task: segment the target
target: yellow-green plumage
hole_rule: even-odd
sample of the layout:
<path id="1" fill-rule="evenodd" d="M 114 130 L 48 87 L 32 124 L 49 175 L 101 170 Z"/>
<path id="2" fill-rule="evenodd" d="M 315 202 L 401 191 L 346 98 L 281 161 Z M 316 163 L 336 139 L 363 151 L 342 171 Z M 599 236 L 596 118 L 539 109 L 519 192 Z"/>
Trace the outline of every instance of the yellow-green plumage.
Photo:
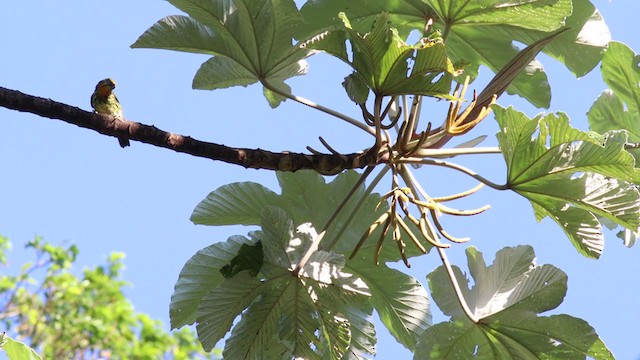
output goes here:
<path id="1" fill-rule="evenodd" d="M 94 92 L 91 97 L 91 105 L 97 113 L 112 115 L 123 120 L 123 111 L 121 105 L 113 91 L 116 85 L 114 81 L 110 79 L 104 79 L 97 84 Z M 130 145 L 128 138 L 124 137 L 118 137 L 119 142 L 121 147 L 125 147 Z"/>

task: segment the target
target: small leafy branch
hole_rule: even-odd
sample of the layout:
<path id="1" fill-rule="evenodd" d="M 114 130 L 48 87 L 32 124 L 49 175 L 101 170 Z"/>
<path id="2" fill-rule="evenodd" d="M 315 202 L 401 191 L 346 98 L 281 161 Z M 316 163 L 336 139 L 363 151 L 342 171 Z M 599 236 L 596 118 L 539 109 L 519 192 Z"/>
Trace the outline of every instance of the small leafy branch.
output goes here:
<path id="1" fill-rule="evenodd" d="M 79 359 L 98 358 L 143 358 L 202 359 L 218 358 L 213 354 L 205 354 L 201 349 L 192 330 L 187 328 L 168 334 L 162 328 L 160 322 L 134 310 L 132 304 L 125 298 L 122 288 L 128 284 L 121 279 L 124 254 L 115 252 L 109 256 L 106 264 L 83 270 L 81 277 L 72 273 L 71 268 L 80 250 L 74 245 L 68 247 L 56 246 L 37 238 L 27 243 L 25 247 L 34 251 L 36 260 L 23 265 L 17 275 L 0 275 L 0 324 L 6 332 L 0 334 L 0 346 L 10 360 L 41 359 L 39 353 L 46 359 L 75 358 Z M 7 268 L 7 252 L 11 244 L 7 238 L 0 236 L 0 267 Z"/>

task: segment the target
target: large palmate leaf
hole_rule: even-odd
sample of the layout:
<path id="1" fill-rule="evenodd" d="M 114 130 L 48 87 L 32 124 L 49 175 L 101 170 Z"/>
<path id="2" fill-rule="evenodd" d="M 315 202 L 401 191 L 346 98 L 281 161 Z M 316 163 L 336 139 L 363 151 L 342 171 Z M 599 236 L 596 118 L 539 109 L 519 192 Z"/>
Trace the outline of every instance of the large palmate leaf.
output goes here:
<path id="1" fill-rule="evenodd" d="M 307 65 L 303 59 L 310 55 L 309 51 L 298 46 L 292 45 L 292 38 L 297 32 L 302 20 L 293 0 L 231 0 L 227 1 L 205 0 L 170 0 L 169 2 L 190 16 L 169 16 L 159 21 L 144 33 L 131 47 L 138 48 L 157 48 L 215 55 L 204 63 L 198 71 L 193 81 L 193 88 L 211 90 L 241 85 L 246 86 L 260 81 L 267 83 L 271 86 L 289 91 L 288 86 L 283 82 L 288 78 L 306 73 Z M 266 90 L 267 98 L 272 106 L 276 106 L 282 99 L 275 96 Z"/>
<path id="2" fill-rule="evenodd" d="M 594 103 L 588 113 L 589 124 L 592 130 L 602 133 L 611 130 L 623 129 L 627 131 L 630 142 L 640 142 L 640 74 L 639 57 L 626 45 L 616 42 L 611 42 L 602 60 L 602 75 L 605 82 L 610 88 L 601 95 Z M 632 150 L 637 161 L 640 157 L 640 153 Z"/>
<path id="3" fill-rule="evenodd" d="M 514 1 L 494 0 L 485 1 L 431 0 L 390 1 L 386 0 L 352 0 L 348 2 L 337 0 L 317 0 L 306 3 L 301 10 L 306 22 L 305 33 L 312 33 L 331 26 L 339 25 L 337 18 L 338 12 L 345 12 L 355 30 L 363 33 L 369 31 L 375 18 L 383 11 L 389 13 L 390 26 L 398 29 L 403 38 L 413 29 L 422 33 L 428 20 L 433 18 L 435 28 L 441 30 L 445 40 L 449 57 L 455 62 L 465 64 L 465 72 L 475 78 L 479 65 L 485 65 L 497 73 L 518 51 L 512 41 L 529 44 L 564 26 L 571 28 L 545 49 L 546 53 L 560 60 L 577 76 L 582 76 L 592 70 L 600 60 L 603 50 L 610 39 L 608 29 L 600 15 L 588 0 L 518 0 Z M 517 93 L 538 107 L 548 107 L 550 99 L 550 89 L 540 63 L 535 61 L 509 86 L 508 93 Z"/>
<path id="4" fill-rule="evenodd" d="M 629 47 L 622 43 L 616 42 L 611 42 L 602 63 L 602 75 L 605 82 L 613 92 L 617 94 L 620 98 L 628 107 L 628 111 L 640 117 L 640 58 Z"/>
<path id="5" fill-rule="evenodd" d="M 388 96 L 406 94 L 414 94 L 441 97 L 449 97 L 449 93 L 454 71 L 453 65 L 449 59 L 442 39 L 423 39 L 415 45 L 409 45 L 399 35 L 397 29 L 390 26 L 389 15 L 385 12 L 377 16 L 367 33 L 361 34 L 353 28 L 347 16 L 342 13 L 338 14 L 342 22 L 341 26 L 309 42 L 307 46 L 330 52 L 354 68 L 354 73 L 345 79 L 345 87 L 353 101 L 363 103 L 367 96 L 362 96 L 362 88 L 366 86 L 379 96 Z M 345 38 L 350 44 L 352 55 L 347 52 Z M 354 94 L 354 88 L 359 91 Z"/>
<path id="6" fill-rule="evenodd" d="M 493 107 L 501 130 L 497 135 L 508 169 L 507 186 L 531 202 L 538 220 L 548 216 L 558 223 L 580 253 L 588 257 L 599 258 L 605 243 L 599 216 L 633 231 L 639 227 L 640 195 L 635 185 L 640 178 L 634 166 L 634 158 L 623 148 L 628 138 L 623 131 L 612 131 L 601 136 L 595 137 L 571 127 L 565 114 L 540 116 L 532 120 L 511 108 Z"/>
<path id="7" fill-rule="evenodd" d="M 371 301 L 382 322 L 399 343 L 403 344 L 408 349 L 413 350 L 420 336 L 427 327 L 431 326 L 431 319 L 430 304 L 426 291 L 420 282 L 411 276 L 390 268 L 385 265 L 376 265 L 368 258 L 357 258 L 347 263 L 346 269 L 351 273 L 361 278 L 367 285 L 371 293 Z"/>
<path id="8" fill-rule="evenodd" d="M 317 229 L 321 229 L 327 222 L 336 208 L 357 182 L 359 175 L 356 171 L 346 171 L 339 175 L 330 183 L 326 183 L 323 177 L 313 171 L 298 171 L 294 173 L 280 172 L 276 173 L 283 192 L 279 195 L 259 184 L 248 182 L 228 184 L 212 192 L 196 206 L 191 217 L 193 223 L 207 225 L 229 225 L 233 224 L 256 225 L 260 223 L 261 211 L 267 206 L 275 206 L 285 210 L 297 225 L 309 222 Z M 354 200 L 366 196 L 360 209 L 346 227 L 348 216 L 355 208 L 356 201 L 349 202 L 326 233 L 324 239 L 329 240 L 335 237 L 344 228 L 334 249 L 335 252 L 348 254 L 366 230 L 386 209 L 386 204 L 378 205 L 381 199 L 377 194 L 365 195 L 365 186 L 361 185 L 355 192 Z M 400 258 L 392 243 L 386 242 L 381 255 L 382 261 L 396 261 Z M 407 247 L 407 256 L 414 256 L 420 254 L 412 247 Z M 364 245 L 363 249 L 375 246 L 372 240 Z"/>
<path id="9" fill-rule="evenodd" d="M 191 216 L 191 220 L 196 224 L 219 226 L 236 224 L 243 225 L 256 225 L 260 223 L 260 214 L 262 209 L 269 205 L 277 206 L 278 202 L 278 195 L 272 191 L 257 183 L 251 182 L 244 182 L 225 185 L 210 193 L 194 210 Z"/>
<path id="10" fill-rule="evenodd" d="M 279 195 L 259 184 L 249 182 L 237 183 L 226 185 L 212 192 L 196 206 L 190 219 L 196 224 L 209 225 L 228 225 L 232 224 L 253 225 L 259 225 L 262 210 L 267 206 L 276 206 L 285 210 L 297 225 L 309 222 L 317 229 L 323 228 L 334 210 L 357 182 L 359 175 L 354 171 L 348 171 L 338 175 L 331 183 L 325 183 L 323 177 L 313 171 L 298 171 L 294 173 L 277 172 L 278 180 L 283 192 Z M 376 195 L 368 195 L 362 208 L 344 235 L 345 238 L 358 238 L 377 217 L 381 215 L 382 210 L 375 210 L 380 198 Z M 357 240 L 353 240 L 350 244 L 338 244 L 339 252 L 350 249 Z M 356 198 L 363 196 L 365 187 L 361 185 L 355 194 Z M 336 220 L 337 228 L 346 221 L 345 216 L 341 216 Z M 347 214 L 354 209 L 353 205 L 348 205 L 343 214 Z M 325 237 L 331 237 L 331 230 Z"/>
<path id="11" fill-rule="evenodd" d="M 242 272 L 230 279 L 226 279 L 201 298 L 197 310 L 197 327 L 198 337 L 203 347 L 207 351 L 211 351 L 216 344 L 230 329 L 235 319 L 239 315 L 261 294 L 268 292 L 269 288 L 258 280 L 254 276 L 250 276 L 247 272 Z"/>
<path id="12" fill-rule="evenodd" d="M 461 309 L 445 269 L 441 266 L 427 277 L 434 300 L 443 311 L 451 317 L 451 321 L 434 325 L 426 330 L 416 348 L 414 359 L 438 358 L 465 359 L 477 358 L 482 359 L 583 359 L 587 356 L 597 359 L 614 359 L 612 355 L 590 325 L 583 320 L 566 315 L 541 317 L 537 314 L 556 308 L 561 303 L 566 293 L 567 276 L 560 270 L 550 265 L 535 266 L 533 249 L 527 245 L 513 248 L 504 248 L 497 253 L 493 265 L 486 266 L 482 254 L 473 247 L 467 249 L 468 266 L 474 282 L 473 287 L 469 288 L 469 282 L 458 267 L 453 268 L 463 293 L 464 299 L 477 322 L 470 321 Z"/>
<path id="13" fill-rule="evenodd" d="M 199 304 L 204 296 L 213 289 L 223 284 L 224 278 L 220 270 L 231 262 L 238 253 L 243 244 L 253 245 L 257 242 L 256 238 L 248 239 L 242 236 L 232 236 L 227 241 L 211 245 L 199 251 L 187 261 L 180 273 L 171 298 L 170 311 L 171 328 L 175 329 L 195 322 Z"/>
<path id="14" fill-rule="evenodd" d="M 336 253 L 320 250 L 313 251 L 307 263 L 299 270 L 298 276 L 292 276 L 292 271 L 318 235 L 309 222 L 296 228 L 284 210 L 267 205 L 261 212 L 260 221 L 262 231 L 252 232 L 251 240 L 241 237 L 231 237 L 227 243 L 216 244 L 202 250 L 188 261 L 180 275 L 172 300 L 172 326 L 181 326 L 193 320 L 194 312 L 199 339 L 205 350 L 210 350 L 231 330 L 224 349 L 225 358 L 277 358 L 342 359 L 347 352 L 356 357 L 375 353 L 375 334 L 371 320 L 372 308 L 368 301 L 369 291 L 362 280 L 344 271 L 345 256 Z M 355 323 L 361 328 L 351 330 Z"/>
<path id="15" fill-rule="evenodd" d="M 626 131 L 629 137 L 629 142 L 640 143 L 640 76 L 639 57 L 626 45 L 616 42 L 611 42 L 602 60 L 602 73 L 604 81 L 611 88 L 604 91 L 592 106 L 587 115 L 591 129 L 600 133 L 612 130 L 622 129 Z M 622 238 L 626 246 L 633 246 L 640 235 L 636 232 L 626 229 L 618 233 L 618 237 Z M 640 158 L 640 149 L 635 148 L 628 151 L 635 157 L 637 165 Z"/>
<path id="16" fill-rule="evenodd" d="M 285 231 L 289 233 L 294 226 L 309 222 L 317 229 L 326 223 L 334 210 L 357 182 L 359 175 L 354 171 L 344 172 L 328 183 L 314 171 L 299 171 L 294 173 L 276 173 L 283 193 L 279 195 L 256 183 L 237 183 L 224 186 L 209 194 L 194 210 L 191 220 L 198 224 L 217 225 L 235 224 L 258 225 L 262 210 L 268 206 L 278 206 L 287 212 L 293 221 L 292 228 Z M 398 341 L 411 350 L 414 346 L 418 337 L 432 322 L 426 291 L 418 281 L 409 276 L 383 265 L 375 266 L 372 259 L 376 240 L 370 239 L 363 246 L 355 258 L 347 262 L 345 269 L 363 280 L 371 290 L 371 302 L 385 325 Z M 386 208 L 386 203 L 378 206 L 380 198 L 377 194 L 365 195 L 364 185 L 357 188 L 354 199 L 367 196 L 360 210 L 341 235 L 334 249 L 336 253 L 348 255 L 367 228 Z M 348 215 L 357 201 L 351 201 L 335 220 L 336 226 L 330 228 L 324 239 L 332 239 L 346 223 Z M 400 257 L 389 233 L 380 255 L 381 261 L 399 261 Z M 299 253 L 282 249 L 270 249 L 263 246 L 263 250 L 272 258 L 293 256 L 300 257 Z M 365 341 L 363 353 L 370 353 L 373 348 L 371 332 L 358 334 L 352 331 L 352 347 L 359 334 Z M 414 246 L 408 246 L 405 254 L 409 257 L 421 254 Z M 275 237 L 273 228 L 267 225 L 265 232 Z M 371 236 L 375 238 L 381 234 L 379 230 Z M 297 247 L 301 252 L 307 249 Z"/>

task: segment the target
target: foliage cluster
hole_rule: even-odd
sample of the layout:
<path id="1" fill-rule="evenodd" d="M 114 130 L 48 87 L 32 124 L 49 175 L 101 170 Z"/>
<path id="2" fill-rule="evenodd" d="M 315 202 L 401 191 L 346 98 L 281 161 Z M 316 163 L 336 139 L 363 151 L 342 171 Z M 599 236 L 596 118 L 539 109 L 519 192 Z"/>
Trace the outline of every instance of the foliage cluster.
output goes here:
<path id="1" fill-rule="evenodd" d="M 33 250 L 36 256 L 35 261 L 23 265 L 17 275 L 0 275 L 0 322 L 5 330 L 2 336 L 5 350 L 10 359 L 66 359 L 110 358 L 115 359 L 155 359 L 159 358 L 180 359 L 210 358 L 214 356 L 203 352 L 191 330 L 187 327 L 169 334 L 163 329 L 160 322 L 143 313 L 136 312 L 123 293 L 123 287 L 127 285 L 121 278 L 124 254 L 112 253 L 105 264 L 91 269 L 85 269 L 80 278 L 70 270 L 79 252 L 76 246 L 63 247 L 54 245 L 37 238 L 27 243 L 26 247 Z M 7 266 L 8 257 L 7 252 L 12 245 L 6 237 L 0 237 L 0 265 Z"/>

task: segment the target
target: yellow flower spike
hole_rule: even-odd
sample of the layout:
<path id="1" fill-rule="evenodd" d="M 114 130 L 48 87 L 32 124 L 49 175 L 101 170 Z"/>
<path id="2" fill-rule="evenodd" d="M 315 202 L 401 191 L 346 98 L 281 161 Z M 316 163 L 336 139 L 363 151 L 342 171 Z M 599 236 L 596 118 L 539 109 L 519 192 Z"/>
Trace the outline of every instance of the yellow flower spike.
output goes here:
<path id="1" fill-rule="evenodd" d="M 453 114 L 458 114 L 460 111 L 463 101 L 464 101 L 462 97 L 463 97 L 465 92 L 466 92 L 466 88 L 463 88 L 463 89 L 460 95 L 460 99 L 458 100 L 454 100 L 454 107 Z M 454 119 L 458 117 L 459 116 L 454 116 Z"/>
<path id="2" fill-rule="evenodd" d="M 404 214 L 406 214 L 408 219 L 416 225 L 419 225 L 419 220 L 416 218 L 411 214 L 407 212 Z"/>
<path id="3" fill-rule="evenodd" d="M 439 206 L 432 201 L 430 201 L 428 202 L 415 199 L 411 199 L 411 202 L 417 205 L 418 206 L 430 209 L 437 209 L 437 206 Z"/>
<path id="4" fill-rule="evenodd" d="M 446 127 L 447 133 L 454 135 L 460 135 L 468 131 L 470 125 L 468 125 L 474 121 L 464 124 L 467 117 L 476 106 L 477 98 L 475 90 L 473 99 L 466 109 L 464 110 L 462 114 L 459 114 L 460 107 L 457 107 Z M 476 125 L 474 123 L 471 127 Z"/>
<path id="5" fill-rule="evenodd" d="M 467 110 L 471 111 L 473 109 L 471 106 L 465 110 L 466 114 L 464 118 L 460 115 L 459 120 L 455 122 L 459 123 L 465 123 L 462 125 L 456 125 L 454 132 L 447 131 L 452 135 L 463 135 L 469 131 L 485 118 L 491 111 L 490 106 L 494 104 L 497 98 L 494 94 L 488 106 L 483 106 L 478 114 L 475 119 L 466 122 L 466 115 L 468 115 Z M 475 99 L 474 101 L 474 107 L 475 105 Z"/>
<path id="6" fill-rule="evenodd" d="M 455 200 L 474 194 L 485 186 L 483 183 L 478 183 L 475 187 L 471 189 L 464 192 L 459 193 L 452 195 L 442 197 L 438 197 L 431 199 L 435 202 L 445 202 Z"/>
<path id="7" fill-rule="evenodd" d="M 405 248 L 406 246 L 402 240 L 400 230 L 396 225 L 393 230 L 393 238 L 397 245 L 402 258 L 404 263 L 407 268 L 410 268 L 411 266 L 405 254 Z"/>
<path id="8" fill-rule="evenodd" d="M 402 203 L 407 203 L 410 201 L 408 196 L 403 192 L 399 190 L 395 191 L 395 193 L 398 200 Z"/>
<path id="9" fill-rule="evenodd" d="M 401 187 L 400 190 L 401 191 L 405 194 L 407 195 L 411 195 L 412 194 L 412 190 L 408 187 Z"/>
<path id="10" fill-rule="evenodd" d="M 385 212 L 374 222 L 362 236 L 354 248 L 352 252 L 349 257 L 349 259 L 352 259 L 356 254 L 365 241 L 382 223 L 387 221 L 389 217 L 389 212 Z"/>
<path id="11" fill-rule="evenodd" d="M 474 89 L 472 101 L 470 102 L 468 107 L 460 114 L 459 114 L 455 120 L 455 123 L 462 123 L 477 104 L 477 94 L 475 90 Z M 460 103 L 461 102 L 457 103 L 460 104 Z"/>
<path id="12" fill-rule="evenodd" d="M 411 217 L 411 215 L 406 202 L 401 202 L 400 205 L 400 207 L 403 212 L 407 217 Z"/>
<path id="13" fill-rule="evenodd" d="M 376 245 L 376 251 L 374 255 L 374 263 L 379 266 L 379 257 L 383 244 L 383 242 L 387 234 L 391 224 L 391 218 L 389 215 L 386 219 L 383 230 L 380 235 L 380 236 Z"/>
<path id="14" fill-rule="evenodd" d="M 471 239 L 467 237 L 465 238 L 458 238 L 454 237 L 446 232 L 439 221 L 438 218 L 434 212 L 435 211 L 431 211 L 432 216 L 434 223 L 434 224 L 440 233 L 442 235 L 447 239 L 455 243 L 463 243 L 467 242 Z"/>
<path id="15" fill-rule="evenodd" d="M 381 198 L 385 199 L 389 197 L 394 194 L 395 190 L 396 189 L 393 189 L 389 191 L 388 192 L 381 196 Z M 383 202 L 382 200 L 378 203 L 382 203 Z"/>
<path id="16" fill-rule="evenodd" d="M 470 81 L 470 77 L 468 76 L 466 76 L 465 79 L 465 81 L 462 87 L 462 89 L 459 97 L 462 98 L 465 96 L 466 92 L 467 89 Z"/>
<path id="17" fill-rule="evenodd" d="M 490 111 L 490 106 L 495 103 L 497 96 L 493 95 L 488 105 L 482 107 L 472 119 L 467 118 L 476 110 L 478 103 L 478 97 L 475 90 L 472 100 L 464 111 L 460 114 L 460 110 L 468 85 L 469 77 L 467 77 L 463 86 L 458 94 L 459 84 L 456 88 L 453 95 L 462 99 L 450 101 L 450 104 L 445 123 L 445 127 L 447 134 L 455 136 L 462 135 L 468 132 L 486 117 Z"/>
<path id="18" fill-rule="evenodd" d="M 470 216 L 479 214 L 489 209 L 491 205 L 486 205 L 482 207 L 477 209 L 465 210 L 459 210 L 453 209 L 441 204 L 437 204 L 437 209 L 440 216 L 443 213 L 450 215 L 465 216 Z"/>
<path id="19" fill-rule="evenodd" d="M 445 123 L 447 128 L 454 122 L 457 115 L 454 111 L 455 106 L 453 100 L 451 103 L 450 101 L 449 109 L 448 109 Z"/>
<path id="20" fill-rule="evenodd" d="M 415 245 L 423 254 L 427 254 L 426 248 L 422 245 L 418 239 L 409 228 L 407 224 L 404 221 L 399 215 L 396 215 L 397 219 L 397 222 L 400 226 L 408 235 L 411 239 Z"/>
<path id="21" fill-rule="evenodd" d="M 425 215 L 424 213 L 419 222 L 419 227 L 424 238 L 435 247 L 444 248 L 448 248 L 451 246 L 448 244 L 441 243 L 434 239 L 430 236 L 427 228 L 426 227 L 426 213 Z"/>
<path id="22" fill-rule="evenodd" d="M 468 75 L 465 79 L 465 84 L 461 87 L 460 83 L 457 84 L 455 89 L 453 93 L 453 97 L 458 99 L 450 102 L 449 110 L 448 111 L 446 125 L 452 125 L 458 117 L 457 115 L 459 112 L 469 81 Z"/>

